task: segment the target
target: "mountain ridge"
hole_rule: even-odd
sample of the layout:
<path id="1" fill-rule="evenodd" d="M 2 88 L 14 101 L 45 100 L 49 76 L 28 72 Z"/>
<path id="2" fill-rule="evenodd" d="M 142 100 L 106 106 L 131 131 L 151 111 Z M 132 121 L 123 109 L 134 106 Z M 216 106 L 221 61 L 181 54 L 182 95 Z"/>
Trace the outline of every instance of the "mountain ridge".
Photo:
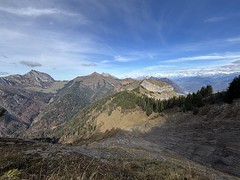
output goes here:
<path id="1" fill-rule="evenodd" d="M 29 87 L 34 86 L 44 88 L 46 88 L 52 85 L 55 81 L 51 76 L 45 73 L 34 70 L 31 70 L 31 71 L 23 75 L 12 75 L 4 77 L 0 77 L 0 83 L 7 85 L 22 87 Z"/>
<path id="2" fill-rule="evenodd" d="M 77 77 L 70 81 L 62 88 L 54 99 L 56 99 L 50 103 L 46 107 L 34 120 L 28 131 L 26 132 L 24 136 L 31 137 L 32 135 L 36 136 L 40 136 L 49 134 L 53 134 L 57 127 L 61 127 L 65 125 L 76 113 L 85 107 L 96 101 L 100 99 L 122 91 L 129 90 L 134 90 L 139 91 L 140 94 L 147 94 L 147 96 L 158 99 L 166 99 L 178 95 L 174 91 L 171 85 L 167 84 L 168 83 L 152 80 L 145 80 L 150 82 L 143 87 L 142 81 L 138 81 L 127 79 L 122 80 L 112 76 L 101 74 L 95 72 L 87 76 L 81 76 Z M 155 88 L 155 89 L 147 89 L 151 86 Z M 161 92 L 156 90 L 156 89 L 160 88 Z M 128 88 L 132 86 L 132 88 Z"/>

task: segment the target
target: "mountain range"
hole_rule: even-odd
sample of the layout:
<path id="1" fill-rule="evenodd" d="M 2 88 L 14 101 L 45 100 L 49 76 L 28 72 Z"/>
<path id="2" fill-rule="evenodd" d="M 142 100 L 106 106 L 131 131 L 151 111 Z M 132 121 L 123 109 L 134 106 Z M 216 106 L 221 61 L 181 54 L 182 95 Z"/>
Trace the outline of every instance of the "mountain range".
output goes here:
<path id="1" fill-rule="evenodd" d="M 0 132 L 0 136 L 23 137 L 44 136 L 48 134 L 52 134 L 56 129 L 62 127 L 82 109 L 96 101 L 122 91 L 134 91 L 147 96 L 151 98 L 164 100 L 176 96 L 183 95 L 188 92 L 195 92 L 203 86 L 205 86 L 209 84 L 216 88 L 214 91 L 226 89 L 229 83 L 237 74 L 224 75 L 204 77 L 193 77 L 175 78 L 174 81 L 167 78 L 163 78 L 151 77 L 139 80 L 129 78 L 123 79 L 119 79 L 109 74 L 100 74 L 95 72 L 87 76 L 81 76 L 69 81 L 56 81 L 48 74 L 32 70 L 30 72 L 24 75 L 12 75 L 0 78 L 0 106 L 6 110 L 5 114 L 2 118 L 0 125 L 1 130 Z"/>
<path id="2" fill-rule="evenodd" d="M 239 99 L 230 104 L 226 104 L 223 100 L 226 92 L 213 94 L 211 88 L 202 89 L 197 93 L 186 95 L 186 92 L 193 92 L 197 86 L 210 84 L 214 86 L 218 84 L 221 89 L 227 89 L 227 85 L 233 80 L 230 78 L 238 74 L 224 76 L 179 78 L 174 81 L 166 78 L 151 77 L 142 79 L 134 79 L 130 78 L 120 79 L 108 74 L 100 74 L 95 72 L 87 76 L 80 76 L 68 81 L 56 81 L 48 74 L 32 70 L 24 75 L 13 75 L 0 78 L 0 136 L 13 138 L 32 139 L 57 139 L 58 143 L 75 145 L 73 149 L 66 146 L 68 152 L 86 152 L 88 156 L 100 158 L 116 157 L 125 154 L 134 158 L 163 159 L 176 163 L 180 166 L 184 166 L 192 161 L 203 165 L 210 169 L 210 173 L 227 180 L 235 176 L 240 177 L 239 168 L 240 157 L 239 146 L 239 124 L 237 120 L 240 116 L 239 111 Z M 215 171 L 232 174 L 230 178 L 226 175 Z M 80 147 L 88 148 L 86 150 L 78 149 Z M 186 161 L 181 159 L 183 157 L 188 159 Z M 205 78 L 211 80 L 205 82 Z"/>
<path id="3" fill-rule="evenodd" d="M 80 110 L 94 102 L 100 99 L 125 90 L 138 90 L 140 94 L 144 94 L 150 97 L 158 99 L 167 99 L 181 93 L 180 87 L 176 86 L 171 80 L 160 80 L 152 78 L 142 80 L 126 79 L 119 79 L 108 74 L 100 74 L 95 72 L 87 76 L 77 77 L 69 81 L 56 81 L 48 74 L 32 70 L 30 72 L 24 75 L 12 75 L 0 78 L 0 93 L 1 97 L 0 104 L 7 111 L 3 117 L 0 125 L 1 129 L 1 136 L 20 137 L 33 137 L 44 136 L 53 132 L 56 128 L 60 128 Z"/>
<path id="4" fill-rule="evenodd" d="M 180 77 L 175 77 L 171 79 L 176 83 L 186 92 L 195 92 L 201 88 L 202 87 L 207 85 L 211 85 L 212 86 L 214 91 L 216 92 L 220 91 L 224 91 L 228 88 L 229 84 L 235 77 L 239 76 L 240 73 L 232 73 L 228 74 L 219 74 L 204 76 L 198 76 Z"/>

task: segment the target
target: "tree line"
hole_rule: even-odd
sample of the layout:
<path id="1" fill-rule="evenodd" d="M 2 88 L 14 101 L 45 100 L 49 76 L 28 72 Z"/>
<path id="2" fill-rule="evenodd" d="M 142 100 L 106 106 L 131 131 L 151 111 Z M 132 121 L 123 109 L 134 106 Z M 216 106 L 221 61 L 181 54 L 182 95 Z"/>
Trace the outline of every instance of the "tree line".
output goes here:
<path id="1" fill-rule="evenodd" d="M 232 103 L 233 100 L 236 99 L 240 98 L 240 76 L 238 76 L 231 82 L 227 90 L 228 91 L 219 92 L 214 94 L 213 89 L 211 85 L 207 85 L 206 87 L 203 87 L 195 93 L 190 94 L 190 93 L 186 96 L 184 96 L 174 97 L 167 100 L 158 100 L 151 98 L 150 98 L 145 95 L 144 95 L 140 98 L 137 99 L 137 105 L 141 107 L 143 111 L 145 111 L 148 116 L 154 112 L 156 113 L 168 109 L 175 107 L 179 107 L 183 111 L 193 111 L 193 114 L 197 114 L 199 110 L 199 108 L 209 104 L 219 103 L 221 102 Z"/>

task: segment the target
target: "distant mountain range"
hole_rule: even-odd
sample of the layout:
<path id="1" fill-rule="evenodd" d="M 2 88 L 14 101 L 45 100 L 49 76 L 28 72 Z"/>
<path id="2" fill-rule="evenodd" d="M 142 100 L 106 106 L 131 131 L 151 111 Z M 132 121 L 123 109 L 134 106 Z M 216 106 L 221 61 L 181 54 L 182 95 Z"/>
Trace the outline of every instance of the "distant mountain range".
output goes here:
<path id="1" fill-rule="evenodd" d="M 199 76 L 181 77 L 176 77 L 171 79 L 176 83 L 186 92 L 195 92 L 204 86 L 210 85 L 214 88 L 213 89 L 215 92 L 222 91 L 226 90 L 228 87 L 230 82 L 236 77 L 240 75 L 240 73 L 233 73 L 229 74 L 218 74 L 206 76 Z"/>

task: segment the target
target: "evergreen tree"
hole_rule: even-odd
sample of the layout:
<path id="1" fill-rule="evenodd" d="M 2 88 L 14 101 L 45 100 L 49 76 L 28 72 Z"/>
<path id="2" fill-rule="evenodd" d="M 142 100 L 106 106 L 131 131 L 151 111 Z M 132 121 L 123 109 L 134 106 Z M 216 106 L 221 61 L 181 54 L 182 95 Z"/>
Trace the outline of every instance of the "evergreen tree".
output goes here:
<path id="1" fill-rule="evenodd" d="M 207 97 L 213 94 L 213 89 L 211 85 L 207 85 L 206 90 L 206 97 Z"/>
<path id="2" fill-rule="evenodd" d="M 149 106 L 147 106 L 146 113 L 147 117 L 148 116 L 152 114 L 152 108 Z"/>
<path id="3" fill-rule="evenodd" d="M 226 101 L 231 103 L 233 100 L 233 99 L 237 99 L 240 98 L 240 76 L 239 76 L 235 78 L 234 79 L 230 84 L 229 88 L 228 88 L 226 97 Z"/>
<path id="4" fill-rule="evenodd" d="M 211 85 L 207 85 L 206 87 L 202 87 L 200 90 L 200 91 L 196 92 L 199 93 L 203 96 L 201 97 L 206 97 L 210 96 L 213 92 L 213 89 Z"/>
<path id="5" fill-rule="evenodd" d="M 185 100 L 184 105 L 184 111 L 187 110 L 188 111 L 189 110 L 193 110 L 194 106 L 193 105 L 193 95 L 192 94 L 188 94 Z"/>
<path id="6" fill-rule="evenodd" d="M 194 95 L 192 104 L 194 105 L 192 106 L 198 107 L 202 107 L 204 105 L 203 101 L 203 97 L 201 93 L 198 93 Z"/>
<path id="7" fill-rule="evenodd" d="M 158 103 L 158 111 L 159 113 L 163 111 L 164 107 L 163 109 L 163 102 L 159 100 Z"/>

